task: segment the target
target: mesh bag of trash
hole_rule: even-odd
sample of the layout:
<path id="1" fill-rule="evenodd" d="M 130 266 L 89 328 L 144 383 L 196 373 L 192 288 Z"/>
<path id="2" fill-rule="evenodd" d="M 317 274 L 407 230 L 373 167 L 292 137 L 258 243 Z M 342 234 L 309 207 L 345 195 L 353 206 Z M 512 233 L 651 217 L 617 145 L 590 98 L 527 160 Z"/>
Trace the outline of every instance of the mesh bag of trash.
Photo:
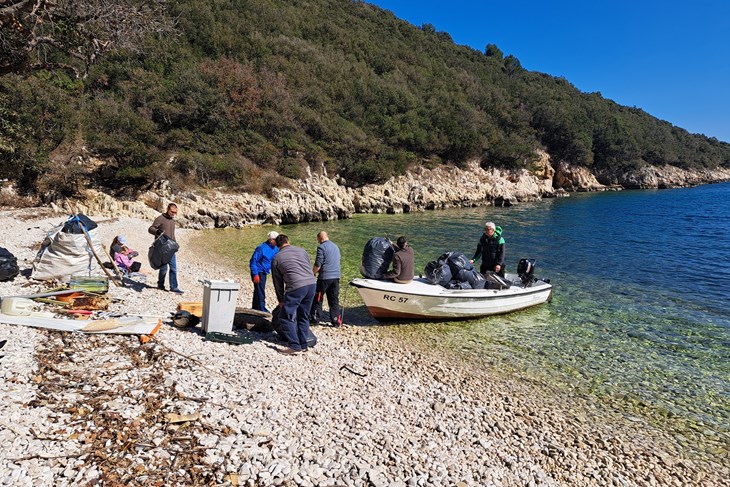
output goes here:
<path id="1" fill-rule="evenodd" d="M 374 279 L 381 279 L 387 272 L 393 257 L 394 251 L 392 244 L 389 239 L 382 237 L 374 237 L 369 240 L 364 247 L 360 271 L 364 277 Z"/>
<path id="2" fill-rule="evenodd" d="M 441 257 L 447 256 L 446 261 L 450 268 L 451 272 L 453 276 L 457 276 L 461 270 L 469 270 L 474 269 L 468 258 L 464 253 L 460 252 L 450 252 Z"/>
<path id="3" fill-rule="evenodd" d="M 17 263 L 17 258 L 10 252 L 7 249 L 0 247 L 0 281 L 8 281 L 14 279 L 19 273 L 19 267 Z"/>
<path id="4" fill-rule="evenodd" d="M 461 282 L 467 282 L 470 286 L 471 289 L 485 289 L 486 279 L 482 274 L 477 271 L 473 269 L 462 269 L 457 275 L 456 279 Z"/>
<path id="5" fill-rule="evenodd" d="M 159 269 L 163 266 L 170 263 L 174 254 L 179 250 L 179 244 L 165 235 L 163 234 L 156 238 L 152 246 L 150 246 L 148 253 L 148 257 L 150 265 L 155 270 Z"/>
<path id="6" fill-rule="evenodd" d="M 429 282 L 433 284 L 437 284 L 446 287 L 453 277 L 449 265 L 442 261 L 438 260 L 436 261 L 429 262 L 425 268 L 425 275 Z"/>

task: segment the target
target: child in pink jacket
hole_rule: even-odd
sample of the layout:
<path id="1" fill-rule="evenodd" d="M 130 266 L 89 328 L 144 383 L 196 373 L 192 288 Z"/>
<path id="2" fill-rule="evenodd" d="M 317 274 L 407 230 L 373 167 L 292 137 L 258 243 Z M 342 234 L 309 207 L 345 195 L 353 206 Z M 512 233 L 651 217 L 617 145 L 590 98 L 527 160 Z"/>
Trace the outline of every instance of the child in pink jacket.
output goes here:
<path id="1" fill-rule="evenodd" d="M 121 269 L 127 272 L 139 272 L 141 267 L 141 263 L 132 260 L 132 257 L 139 254 L 130 249 L 126 246 L 121 246 L 119 250 L 114 255 L 114 260 L 117 266 Z"/>

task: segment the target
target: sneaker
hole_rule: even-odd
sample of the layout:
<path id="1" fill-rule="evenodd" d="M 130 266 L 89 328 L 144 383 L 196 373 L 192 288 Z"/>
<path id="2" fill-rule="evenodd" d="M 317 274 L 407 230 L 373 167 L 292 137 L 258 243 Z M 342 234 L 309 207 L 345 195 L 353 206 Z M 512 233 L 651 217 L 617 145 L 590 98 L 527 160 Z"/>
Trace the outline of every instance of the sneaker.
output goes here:
<path id="1" fill-rule="evenodd" d="M 278 349 L 278 352 L 285 355 L 299 355 L 303 352 L 301 350 L 297 350 L 287 347 L 288 348 Z"/>
<path id="2" fill-rule="evenodd" d="M 179 295 L 184 294 L 184 291 L 180 289 L 172 289 L 171 292 L 172 292 Z"/>
<path id="3" fill-rule="evenodd" d="M 158 284 L 157 289 L 163 291 L 167 291 L 167 289 L 163 286 L 159 286 Z"/>

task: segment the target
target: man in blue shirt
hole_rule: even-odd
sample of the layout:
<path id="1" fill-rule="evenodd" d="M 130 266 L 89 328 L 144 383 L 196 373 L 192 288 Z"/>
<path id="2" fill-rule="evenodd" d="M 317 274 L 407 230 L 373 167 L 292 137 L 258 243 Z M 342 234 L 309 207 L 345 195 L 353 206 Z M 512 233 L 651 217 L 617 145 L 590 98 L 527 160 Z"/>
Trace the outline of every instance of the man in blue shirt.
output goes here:
<path id="1" fill-rule="evenodd" d="M 329 307 L 330 319 L 330 323 L 334 326 L 341 326 L 342 322 L 339 303 L 339 293 L 341 272 L 340 265 L 340 261 L 341 255 L 338 246 L 329 240 L 328 235 L 325 231 L 320 231 L 317 235 L 318 245 L 315 261 L 313 268 L 313 273 L 318 276 L 315 298 L 312 307 L 310 317 L 310 321 L 316 324 L 322 311 L 322 303 L 326 294 Z"/>
<path id="2" fill-rule="evenodd" d="M 252 308 L 256 310 L 269 313 L 266 307 L 265 291 L 267 276 L 271 269 L 271 264 L 275 255 L 277 254 L 279 250 L 276 245 L 276 239 L 279 234 L 274 231 L 270 231 L 267 236 L 267 240 L 256 247 L 250 260 L 250 270 L 254 288 L 252 304 Z"/>

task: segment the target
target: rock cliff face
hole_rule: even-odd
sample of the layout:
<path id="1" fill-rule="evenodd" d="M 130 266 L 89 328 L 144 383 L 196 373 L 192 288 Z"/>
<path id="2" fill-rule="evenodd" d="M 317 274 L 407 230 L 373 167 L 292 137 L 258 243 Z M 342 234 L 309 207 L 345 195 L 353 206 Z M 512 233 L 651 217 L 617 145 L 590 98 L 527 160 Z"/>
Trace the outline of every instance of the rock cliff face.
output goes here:
<path id="1" fill-rule="evenodd" d="M 556 188 L 560 188 L 566 191 L 602 191 L 607 189 L 606 185 L 599 183 L 595 176 L 592 174 L 588 168 L 580 166 L 572 166 L 564 162 L 560 162 L 556 170 L 554 178 L 554 184 Z"/>
<path id="2" fill-rule="evenodd" d="M 456 207 L 467 207 L 491 205 L 502 206 L 549 197 L 565 196 L 574 191 L 598 191 L 628 188 L 671 188 L 730 180 L 730 169 L 686 171 L 672 166 L 648 167 L 624 174 L 604 172 L 592 173 L 586 168 L 560 163 L 553 166 L 547 153 L 540 153 L 538 162 L 529 170 L 482 169 L 476 161 L 462 169 L 449 166 L 440 166 L 431 170 L 422 168 L 402 176 L 392 178 L 383 184 L 354 189 L 343 186 L 325 175 L 310 174 L 306 179 L 291 182 L 293 189 L 274 189 L 272 198 L 248 194 L 236 194 L 213 190 L 174 194 L 165 182 L 141 194 L 133 201 L 122 201 L 96 190 L 88 190 L 84 200 L 75 203 L 76 211 L 103 216 L 130 216 L 152 220 L 172 201 L 178 204 L 180 225 L 189 228 L 243 227 L 248 225 L 292 223 L 350 218 L 355 213 L 399 213 Z M 56 208 L 66 212 L 72 208 Z"/>
<path id="3" fill-rule="evenodd" d="M 651 166 L 643 167 L 637 170 L 619 174 L 606 171 L 596 173 L 596 179 L 605 185 L 616 185 L 628 189 L 647 189 L 656 188 L 663 189 L 684 187 L 716 182 L 730 181 L 730 169 L 712 169 L 685 170 L 674 166 L 666 165 L 661 167 Z"/>
<path id="4" fill-rule="evenodd" d="M 494 205 L 507 206 L 520 201 L 526 201 L 556 196 L 552 186 L 552 169 L 549 165 L 531 173 L 526 170 L 508 171 L 497 169 L 483 170 L 477 162 L 472 162 L 464 169 L 452 167 L 438 167 L 431 170 L 425 169 L 389 180 L 381 185 L 368 185 L 354 192 L 353 202 L 357 213 L 398 213 L 455 207 Z"/>

